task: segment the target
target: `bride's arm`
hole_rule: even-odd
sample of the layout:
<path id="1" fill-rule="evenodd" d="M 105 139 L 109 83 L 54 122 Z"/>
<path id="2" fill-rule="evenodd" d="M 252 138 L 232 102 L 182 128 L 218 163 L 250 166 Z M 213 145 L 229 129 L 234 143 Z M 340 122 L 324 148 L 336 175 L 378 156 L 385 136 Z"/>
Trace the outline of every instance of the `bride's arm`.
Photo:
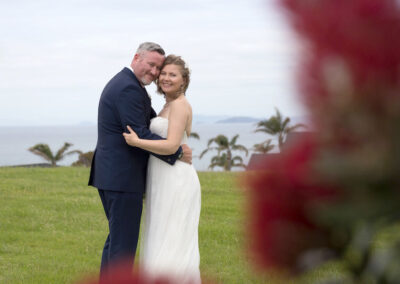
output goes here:
<path id="1" fill-rule="evenodd" d="M 140 139 L 132 129 L 128 125 L 129 134 L 123 132 L 127 144 L 158 154 L 163 155 L 167 155 L 174 154 L 178 149 L 181 143 L 182 137 L 185 130 L 187 121 L 188 113 L 186 104 L 182 101 L 174 101 L 170 103 L 170 108 L 167 140 L 152 140 Z"/>

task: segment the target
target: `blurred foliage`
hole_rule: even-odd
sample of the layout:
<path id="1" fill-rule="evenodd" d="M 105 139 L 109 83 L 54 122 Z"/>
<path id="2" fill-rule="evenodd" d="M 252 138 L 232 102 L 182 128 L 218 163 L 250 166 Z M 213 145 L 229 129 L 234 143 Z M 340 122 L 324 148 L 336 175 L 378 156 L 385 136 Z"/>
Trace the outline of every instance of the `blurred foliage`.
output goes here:
<path id="1" fill-rule="evenodd" d="M 78 160 L 71 165 L 74 166 L 79 166 L 90 167 L 92 163 L 94 153 L 93 151 L 85 152 L 78 151 L 79 155 Z"/>
<path id="2" fill-rule="evenodd" d="M 249 173 L 246 180 L 246 186 L 249 190 L 251 232 L 249 236 L 258 265 L 266 269 L 274 268 L 298 275 L 332 260 L 339 260 L 343 265 L 345 280 L 326 279 L 317 283 L 399 283 L 400 240 L 396 239 L 382 247 L 375 247 L 373 241 L 382 230 L 400 223 L 400 183 L 400 52 L 400 2 L 393 0 L 324 0 L 316 1 L 294 0 L 281 0 L 289 20 L 304 44 L 302 62 L 298 73 L 301 98 L 310 113 L 315 135 L 301 138 L 286 149 L 277 157 L 266 159 L 257 172 Z"/>

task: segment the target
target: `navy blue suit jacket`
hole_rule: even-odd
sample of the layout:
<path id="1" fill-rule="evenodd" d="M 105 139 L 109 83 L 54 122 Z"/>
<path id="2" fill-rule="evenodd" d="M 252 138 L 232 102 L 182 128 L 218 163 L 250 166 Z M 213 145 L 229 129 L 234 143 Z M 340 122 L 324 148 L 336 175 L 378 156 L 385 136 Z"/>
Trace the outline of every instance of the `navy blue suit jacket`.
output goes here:
<path id="1" fill-rule="evenodd" d="M 163 138 L 150 132 L 149 127 L 151 118 L 157 115 L 152 108 L 150 99 L 144 87 L 142 87 L 133 72 L 129 68 L 125 68 L 113 77 L 104 88 L 100 99 L 98 113 L 98 137 L 97 144 L 92 163 L 89 181 L 89 184 L 99 189 L 126 192 L 134 192 L 143 193 L 145 190 L 148 157 L 149 153 L 138 148 L 129 146 L 121 133 L 128 132 L 126 126 L 130 125 L 140 138 L 147 139 L 158 140 Z M 181 148 L 173 155 L 168 156 L 154 155 L 172 165 L 174 164 L 182 149 Z"/>

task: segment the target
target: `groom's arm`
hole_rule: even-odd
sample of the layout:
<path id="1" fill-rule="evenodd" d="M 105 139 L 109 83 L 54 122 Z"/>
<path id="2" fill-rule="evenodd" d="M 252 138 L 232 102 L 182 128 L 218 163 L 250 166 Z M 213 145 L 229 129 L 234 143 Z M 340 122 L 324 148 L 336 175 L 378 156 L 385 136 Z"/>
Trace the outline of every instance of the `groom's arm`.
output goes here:
<path id="1" fill-rule="evenodd" d="M 120 95 L 116 103 L 117 112 L 120 117 L 121 125 L 125 132 L 129 132 L 126 128 L 128 124 L 136 133 L 139 137 L 143 139 L 156 140 L 160 140 L 165 139 L 158 135 L 153 133 L 148 129 L 145 116 L 145 103 L 140 93 L 141 91 L 138 86 L 137 88 L 132 86 L 128 89 L 124 90 Z M 150 152 L 153 155 L 167 163 L 173 165 L 176 161 L 182 152 L 182 147 L 180 147 L 175 154 L 169 155 L 160 155 Z"/>
<path id="2" fill-rule="evenodd" d="M 151 119 L 157 116 L 157 114 L 153 108 L 151 106 L 151 113 L 150 117 Z"/>

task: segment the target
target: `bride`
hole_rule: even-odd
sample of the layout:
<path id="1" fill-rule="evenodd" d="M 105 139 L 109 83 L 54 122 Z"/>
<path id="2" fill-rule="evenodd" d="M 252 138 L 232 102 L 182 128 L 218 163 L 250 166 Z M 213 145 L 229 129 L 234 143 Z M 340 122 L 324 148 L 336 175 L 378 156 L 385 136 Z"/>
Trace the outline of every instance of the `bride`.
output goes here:
<path id="1" fill-rule="evenodd" d="M 172 166 L 150 155 L 147 176 L 144 228 L 141 245 L 141 264 L 145 271 L 152 274 L 166 274 L 170 276 L 179 277 L 179 283 L 201 283 L 199 267 L 200 258 L 198 244 L 198 228 L 201 204 L 200 185 L 196 171 L 192 165 L 179 161 Z M 185 144 L 191 131 L 192 119 L 192 109 L 185 96 L 190 80 L 190 72 L 182 58 L 174 55 L 168 55 L 165 60 L 157 82 L 157 91 L 165 96 L 166 102 L 158 116 L 152 119 L 150 126 L 150 131 L 167 139 L 165 140 L 150 140 L 140 139 L 128 125 L 129 134 L 123 134 L 128 144 L 157 154 L 166 155 L 175 153 L 181 144 Z"/>

